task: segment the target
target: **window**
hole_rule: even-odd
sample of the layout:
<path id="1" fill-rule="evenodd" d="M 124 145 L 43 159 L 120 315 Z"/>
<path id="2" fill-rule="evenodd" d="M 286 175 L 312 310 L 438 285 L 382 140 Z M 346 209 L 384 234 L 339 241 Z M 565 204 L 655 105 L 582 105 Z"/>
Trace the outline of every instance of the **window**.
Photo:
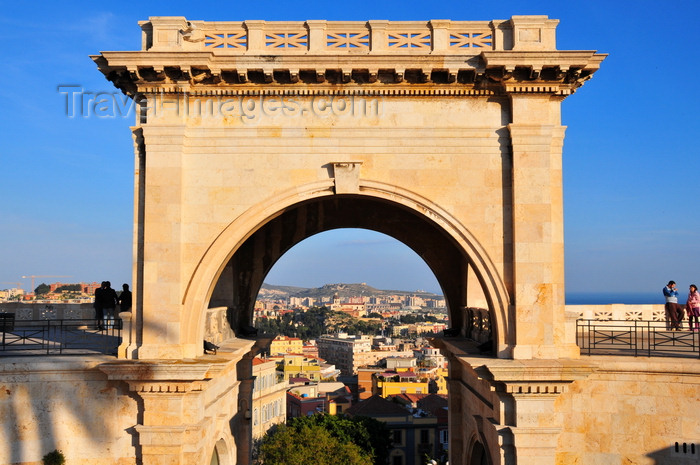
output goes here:
<path id="1" fill-rule="evenodd" d="M 425 429 L 421 429 L 423 430 L 420 430 L 420 443 L 421 443 L 425 444 L 429 442 L 429 430 Z"/>
<path id="2" fill-rule="evenodd" d="M 440 438 L 440 442 L 443 444 L 447 444 L 448 442 L 448 430 L 441 430 L 439 433 Z"/>
<path id="3" fill-rule="evenodd" d="M 403 444 L 402 431 L 403 430 L 393 430 L 392 433 L 392 440 L 394 445 L 399 445 Z"/>
<path id="4" fill-rule="evenodd" d="M 392 457 L 392 465 L 403 465 L 403 457 L 399 455 Z"/>

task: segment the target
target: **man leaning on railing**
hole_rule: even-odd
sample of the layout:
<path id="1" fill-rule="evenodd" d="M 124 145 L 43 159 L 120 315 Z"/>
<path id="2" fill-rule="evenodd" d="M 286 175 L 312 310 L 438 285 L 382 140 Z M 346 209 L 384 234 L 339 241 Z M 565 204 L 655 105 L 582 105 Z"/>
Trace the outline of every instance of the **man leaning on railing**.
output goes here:
<path id="1" fill-rule="evenodd" d="M 678 293 L 675 281 L 671 281 L 664 287 L 663 292 L 666 300 L 665 309 L 667 321 L 667 329 L 672 330 L 682 330 L 683 310 L 683 306 L 678 303 Z"/>

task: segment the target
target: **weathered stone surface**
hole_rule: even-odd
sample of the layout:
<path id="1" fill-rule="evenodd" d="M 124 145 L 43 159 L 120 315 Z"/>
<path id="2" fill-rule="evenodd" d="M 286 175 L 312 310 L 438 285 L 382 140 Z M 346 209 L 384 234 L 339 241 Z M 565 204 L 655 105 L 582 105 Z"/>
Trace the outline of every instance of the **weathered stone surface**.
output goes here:
<path id="1" fill-rule="evenodd" d="M 697 461 L 696 439 L 700 428 L 700 410 L 694 407 L 700 400 L 700 364 L 695 359 L 613 357 L 583 357 L 579 360 L 497 360 L 469 355 L 455 342 L 441 341 L 440 346 L 450 359 L 450 398 L 451 450 L 457 448 L 459 457 L 471 457 L 474 437 L 483 437 L 493 464 L 629 464 L 652 465 L 691 464 Z"/>

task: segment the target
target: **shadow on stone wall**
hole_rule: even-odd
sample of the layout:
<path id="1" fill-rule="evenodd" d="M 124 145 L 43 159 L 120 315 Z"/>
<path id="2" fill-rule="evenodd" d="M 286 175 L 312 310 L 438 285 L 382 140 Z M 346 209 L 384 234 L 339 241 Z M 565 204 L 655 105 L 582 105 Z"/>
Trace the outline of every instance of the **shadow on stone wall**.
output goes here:
<path id="1" fill-rule="evenodd" d="M 111 381 L 99 367 L 106 362 L 116 362 L 113 355 L 48 356 L 44 355 L 19 356 L 0 352 L 0 438 L 0 464 L 39 463 L 45 454 L 57 449 L 62 451 L 71 463 L 97 463 L 108 456 L 119 457 L 120 463 L 141 463 L 142 458 L 135 425 L 143 423 L 143 404 L 124 381 Z M 152 330 L 157 333 L 166 333 L 166 322 L 158 322 Z"/>
<path id="2" fill-rule="evenodd" d="M 654 460 L 654 465 L 697 465 L 700 461 L 700 444 L 681 442 L 676 442 L 673 446 L 655 451 L 646 455 Z"/>

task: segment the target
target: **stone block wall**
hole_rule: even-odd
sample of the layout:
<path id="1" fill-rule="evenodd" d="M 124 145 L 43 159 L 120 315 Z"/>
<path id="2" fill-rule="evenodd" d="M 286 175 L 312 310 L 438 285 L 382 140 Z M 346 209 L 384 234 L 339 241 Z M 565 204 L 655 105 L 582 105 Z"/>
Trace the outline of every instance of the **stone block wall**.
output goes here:
<path id="1" fill-rule="evenodd" d="M 554 404 L 563 416 L 562 430 L 557 444 L 556 465 L 608 465 L 612 464 L 637 465 L 687 465 L 700 463 L 700 361 L 691 359 L 596 357 L 599 366 L 588 379 L 573 382 L 566 393 L 560 396 Z"/>
<path id="2" fill-rule="evenodd" d="M 473 457 L 477 442 L 483 444 L 494 465 L 642 465 L 687 465 L 700 463 L 700 361 L 692 358 L 596 356 L 582 357 L 578 360 L 522 361 L 469 356 L 458 345 L 447 342 L 440 348 L 450 358 L 450 442 L 451 460 L 459 463 L 461 457 Z"/>
<path id="3" fill-rule="evenodd" d="M 126 385 L 111 381 L 97 367 L 104 359 L 96 357 L 78 359 L 66 357 L 33 358 L 0 358 L 0 436 L 0 464 L 42 465 L 42 456 L 56 449 L 63 451 L 69 465 L 92 465 L 96 463 L 126 465 L 135 465 L 134 431 L 138 410 L 137 400 L 127 392 Z"/>
<path id="4" fill-rule="evenodd" d="M 210 463 L 215 450 L 222 465 L 241 463 L 236 456 L 249 454 L 250 405 L 242 401 L 239 363 L 254 343 L 247 341 L 235 341 L 223 344 L 218 354 L 167 363 L 152 361 L 130 362 L 102 356 L 76 358 L 60 356 L 50 357 L 0 357 L 0 464 L 27 465 L 42 465 L 42 456 L 56 449 L 62 451 L 68 465 L 172 465 Z M 252 387 L 252 378 L 247 376 L 243 384 Z"/>

